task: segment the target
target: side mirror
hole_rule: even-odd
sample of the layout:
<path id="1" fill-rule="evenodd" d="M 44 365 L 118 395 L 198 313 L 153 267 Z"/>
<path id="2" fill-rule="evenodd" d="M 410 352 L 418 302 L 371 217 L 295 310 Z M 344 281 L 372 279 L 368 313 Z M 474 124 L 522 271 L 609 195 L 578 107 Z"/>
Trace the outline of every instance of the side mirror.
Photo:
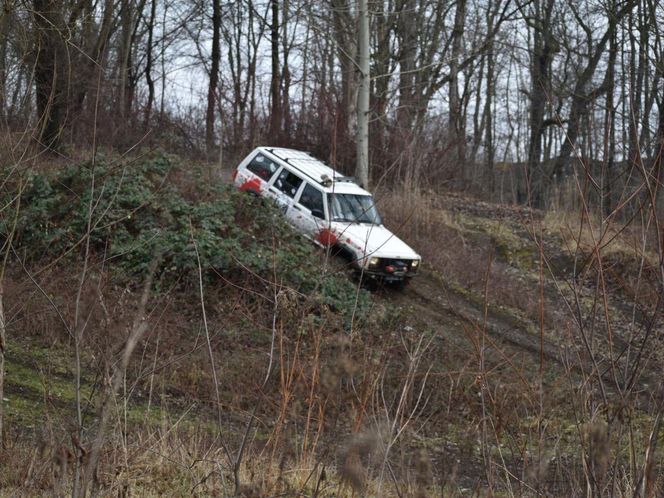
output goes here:
<path id="1" fill-rule="evenodd" d="M 318 209 L 313 209 L 312 208 L 311 213 L 314 217 L 321 219 L 324 219 L 324 214 L 322 210 Z"/>

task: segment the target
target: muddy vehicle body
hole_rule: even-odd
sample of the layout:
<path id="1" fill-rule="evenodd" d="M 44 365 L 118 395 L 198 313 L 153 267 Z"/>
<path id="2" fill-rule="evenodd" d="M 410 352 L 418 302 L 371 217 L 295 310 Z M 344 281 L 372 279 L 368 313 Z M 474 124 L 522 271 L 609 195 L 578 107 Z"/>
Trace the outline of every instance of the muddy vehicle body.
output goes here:
<path id="1" fill-rule="evenodd" d="M 328 248 L 347 259 L 356 270 L 367 276 L 390 282 L 405 282 L 411 277 L 417 274 L 421 260 L 418 254 L 383 225 L 375 206 L 372 195 L 348 177 L 344 176 L 307 153 L 290 149 L 271 147 L 258 147 L 243 160 L 233 174 L 233 181 L 238 189 L 276 202 L 292 225 L 317 245 Z"/>

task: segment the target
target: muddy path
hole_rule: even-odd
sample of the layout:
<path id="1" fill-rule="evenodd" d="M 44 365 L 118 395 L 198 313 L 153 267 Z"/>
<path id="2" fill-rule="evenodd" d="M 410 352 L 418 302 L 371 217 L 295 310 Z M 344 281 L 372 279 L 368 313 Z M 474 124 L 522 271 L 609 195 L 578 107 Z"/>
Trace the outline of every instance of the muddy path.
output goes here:
<path id="1" fill-rule="evenodd" d="M 485 331 L 489 339 L 487 345 L 526 352 L 535 359 L 539 359 L 541 355 L 546 359 L 559 363 L 561 359 L 558 346 L 546 338 L 539 335 L 533 323 L 527 323 L 492 306 L 486 307 L 483 302 L 477 302 L 468 295 L 446 283 L 442 276 L 425 268 L 404 290 L 384 289 L 376 294 L 387 303 L 406 307 L 409 311 L 408 318 L 411 322 L 419 327 L 439 332 L 447 339 L 460 344 L 469 341 L 465 330 L 480 335 Z"/>

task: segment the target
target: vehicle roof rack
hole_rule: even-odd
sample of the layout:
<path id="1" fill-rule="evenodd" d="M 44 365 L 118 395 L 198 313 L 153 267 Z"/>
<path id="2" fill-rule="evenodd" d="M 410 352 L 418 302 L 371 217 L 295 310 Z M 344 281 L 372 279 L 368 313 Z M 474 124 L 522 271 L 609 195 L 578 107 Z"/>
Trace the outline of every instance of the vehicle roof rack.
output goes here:
<path id="1" fill-rule="evenodd" d="M 278 148 L 267 148 L 266 150 L 288 164 L 302 174 L 306 176 L 318 184 L 327 188 L 331 187 L 333 183 L 337 182 L 354 183 L 354 178 L 343 175 L 324 163 L 305 152 L 290 149 Z"/>

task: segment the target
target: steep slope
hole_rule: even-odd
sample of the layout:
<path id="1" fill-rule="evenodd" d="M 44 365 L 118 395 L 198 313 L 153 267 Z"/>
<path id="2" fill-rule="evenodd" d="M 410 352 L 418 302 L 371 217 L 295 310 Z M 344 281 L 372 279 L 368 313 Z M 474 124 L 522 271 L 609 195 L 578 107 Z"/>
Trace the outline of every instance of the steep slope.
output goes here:
<path id="1" fill-rule="evenodd" d="M 404 291 L 385 286 L 367 292 L 336 262 L 294 233 L 271 207 L 223 186 L 202 188 L 198 169 L 158 155 L 142 162 L 98 167 L 92 194 L 91 168 L 31 178 L 25 191 L 12 262 L 5 281 L 9 339 L 5 397 L 7 432 L 1 461 L 16 462 L 0 482 L 11 493 L 34 494 L 73 486 L 77 457 L 82 467 L 100 430 L 104 407 L 113 406 L 94 483 L 104 492 L 152 495 L 212 494 L 342 496 L 464 495 L 483 490 L 518 495 L 572 496 L 592 478 L 595 486 L 631 487 L 639 476 L 628 471 L 627 454 L 643 463 L 658 404 L 648 397 L 660 355 L 656 273 L 649 253 L 635 251 L 628 231 L 610 232 L 600 252 L 581 227 L 525 209 L 495 205 L 458 195 L 377 193 L 388 226 L 425 257 L 421 273 Z M 102 404 L 137 317 L 141 284 L 151 271 L 157 275 L 144 319 L 148 325 L 109 404 Z M 162 254 L 154 271 L 154 253 Z"/>

